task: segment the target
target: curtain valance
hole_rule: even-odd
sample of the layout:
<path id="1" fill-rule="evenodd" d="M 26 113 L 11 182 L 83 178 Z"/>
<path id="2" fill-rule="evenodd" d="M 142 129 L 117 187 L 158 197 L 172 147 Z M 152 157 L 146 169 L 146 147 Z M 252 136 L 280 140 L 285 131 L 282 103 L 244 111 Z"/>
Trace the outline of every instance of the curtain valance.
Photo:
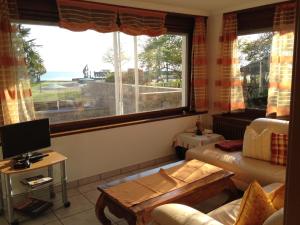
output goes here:
<path id="1" fill-rule="evenodd" d="M 141 35 L 158 36 L 166 33 L 165 20 L 166 13 L 150 11 L 148 10 L 136 9 L 91 2 L 71 0 L 57 0 L 57 4 L 59 15 L 59 25 L 64 28 L 74 31 L 84 31 L 90 29 L 95 30 L 102 33 L 120 31 L 130 35 Z"/>
<path id="2" fill-rule="evenodd" d="M 165 19 L 166 13 L 159 12 L 155 12 L 144 10 L 125 8 L 120 8 L 119 10 L 120 26 L 120 31 L 130 35 L 139 35 L 158 36 L 163 34 L 166 33 L 165 23 Z"/>
<path id="3" fill-rule="evenodd" d="M 57 0 L 57 3 L 59 15 L 59 25 L 64 28 L 74 31 L 84 31 L 90 29 L 100 32 L 104 33 L 109 32 L 113 32 L 118 30 L 117 20 L 118 12 L 118 8 L 116 7 L 97 3 L 80 1 L 70 0 Z"/>

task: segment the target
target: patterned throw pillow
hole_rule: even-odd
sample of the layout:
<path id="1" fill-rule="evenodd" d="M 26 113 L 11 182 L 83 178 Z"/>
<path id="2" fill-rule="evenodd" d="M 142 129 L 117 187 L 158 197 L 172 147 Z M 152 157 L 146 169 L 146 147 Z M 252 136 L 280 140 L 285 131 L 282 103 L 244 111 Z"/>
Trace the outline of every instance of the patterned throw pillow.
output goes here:
<path id="1" fill-rule="evenodd" d="M 288 139 L 288 135 L 286 134 L 280 134 L 272 133 L 271 138 L 271 161 L 272 163 L 285 166 L 287 161 L 287 155 Z"/>
<path id="2" fill-rule="evenodd" d="M 283 185 L 281 186 L 269 194 L 269 198 L 270 198 L 275 209 L 280 209 L 284 207 L 285 195 L 285 185 Z"/>
<path id="3" fill-rule="evenodd" d="M 243 156 L 249 157 L 262 160 L 269 161 L 271 160 L 271 130 L 267 128 L 262 131 L 259 133 L 251 127 L 249 125 L 246 129 L 244 136 L 243 149 Z"/>
<path id="4" fill-rule="evenodd" d="M 235 225 L 259 225 L 263 224 L 266 219 L 276 211 L 270 199 L 258 182 L 255 181 L 250 184 L 248 188 L 245 192 L 241 202 L 239 214 L 236 220 Z"/>

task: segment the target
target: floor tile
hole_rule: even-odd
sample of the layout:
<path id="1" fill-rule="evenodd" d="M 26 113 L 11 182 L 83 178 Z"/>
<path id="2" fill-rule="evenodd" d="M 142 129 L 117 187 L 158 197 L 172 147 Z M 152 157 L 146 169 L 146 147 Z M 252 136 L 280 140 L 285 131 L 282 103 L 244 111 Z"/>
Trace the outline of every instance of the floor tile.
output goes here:
<path id="1" fill-rule="evenodd" d="M 117 224 L 118 223 L 123 221 L 124 220 L 123 218 L 119 218 L 114 215 L 111 213 L 110 212 L 107 207 L 106 209 L 105 207 L 104 212 L 106 217 L 112 221 L 112 222 Z"/>
<path id="2" fill-rule="evenodd" d="M 56 221 L 45 224 L 46 225 L 64 225 L 59 221 L 58 220 Z"/>
<path id="3" fill-rule="evenodd" d="M 97 190 L 97 188 L 101 183 L 101 181 L 96 181 L 98 182 L 94 182 L 89 184 L 83 185 L 79 187 L 78 188 L 79 192 L 81 193 L 85 193 L 90 191 Z"/>
<path id="4" fill-rule="evenodd" d="M 3 225 L 1 224 L 5 225 L 8 225 L 7 221 L 5 220 L 3 216 L 1 216 L 0 219 L 0 224 Z"/>
<path id="5" fill-rule="evenodd" d="M 58 221 L 56 216 L 55 216 L 53 212 L 49 211 L 46 212 L 35 218 L 26 218 L 25 220 L 21 219 L 19 219 L 21 225 L 40 225 L 49 224 L 47 223 Z"/>
<path id="6" fill-rule="evenodd" d="M 67 192 L 68 197 L 72 197 L 78 195 L 80 195 L 81 194 L 78 189 L 79 188 L 71 188 L 73 189 L 68 189 Z M 61 193 L 63 192 L 57 192 L 56 194 L 56 198 L 61 198 Z"/>
<path id="7" fill-rule="evenodd" d="M 69 217 L 65 218 L 61 220 L 63 224 L 64 225 L 97 225 L 101 224 L 96 217 L 94 209 L 93 209 L 82 212 Z"/>
<path id="8" fill-rule="evenodd" d="M 85 193 L 83 193 L 84 197 L 86 197 L 91 203 L 95 205 L 96 204 L 98 199 L 100 195 L 100 191 L 98 190 L 93 190 Z"/>
<path id="9" fill-rule="evenodd" d="M 121 220 L 121 221 L 116 224 L 118 225 L 128 225 L 127 221 L 125 219 Z"/>
<path id="10" fill-rule="evenodd" d="M 53 209 L 56 216 L 61 219 L 66 217 L 71 216 L 78 213 L 85 211 L 89 209 L 94 209 L 94 205 L 87 200 L 84 196 L 80 195 L 76 196 L 74 196 L 69 198 L 69 200 L 71 204 L 71 206 L 67 208 L 64 208 L 64 206 L 60 204 L 56 205 L 54 202 L 54 209 Z"/>

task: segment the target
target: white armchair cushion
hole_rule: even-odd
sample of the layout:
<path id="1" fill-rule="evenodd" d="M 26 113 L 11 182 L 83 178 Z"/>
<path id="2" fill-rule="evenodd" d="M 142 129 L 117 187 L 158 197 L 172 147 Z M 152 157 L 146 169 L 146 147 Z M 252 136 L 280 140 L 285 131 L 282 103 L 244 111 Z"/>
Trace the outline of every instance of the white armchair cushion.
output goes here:
<path id="1" fill-rule="evenodd" d="M 192 208 L 185 205 L 177 204 L 167 204 L 160 206 L 153 210 L 152 214 L 153 220 L 154 220 L 156 224 L 163 225 L 222 225 L 222 224 L 207 215 L 202 213 L 197 210 Z"/>
<path id="2" fill-rule="evenodd" d="M 262 160 L 269 161 L 271 160 L 271 133 L 272 133 L 269 129 L 265 129 L 261 132 L 259 133 L 255 131 L 252 127 L 248 126 L 246 129 L 244 136 L 243 147 L 243 156 L 249 157 Z"/>
<path id="3" fill-rule="evenodd" d="M 240 199 L 233 201 L 208 213 L 208 215 L 221 223 L 225 225 L 232 225 L 234 224 L 239 213 L 241 199 Z"/>
<path id="4" fill-rule="evenodd" d="M 280 120 L 276 119 L 262 118 L 258 118 L 260 119 L 256 119 L 251 122 L 250 127 L 254 129 L 257 133 L 261 133 L 264 129 L 269 129 L 271 132 L 275 133 L 279 133 L 288 134 L 289 126 L 289 121 Z"/>
<path id="5" fill-rule="evenodd" d="M 283 225 L 284 219 L 284 210 L 282 207 L 281 209 L 272 214 L 263 224 L 264 225 Z"/>

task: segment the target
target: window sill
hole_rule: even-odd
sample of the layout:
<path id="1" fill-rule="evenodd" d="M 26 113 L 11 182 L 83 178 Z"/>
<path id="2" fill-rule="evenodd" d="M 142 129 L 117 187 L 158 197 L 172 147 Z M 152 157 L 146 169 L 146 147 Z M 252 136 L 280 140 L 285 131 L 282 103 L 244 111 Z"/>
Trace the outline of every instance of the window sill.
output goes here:
<path id="1" fill-rule="evenodd" d="M 158 121 L 185 117 L 203 114 L 208 112 L 199 112 L 201 113 L 193 112 L 186 112 L 182 110 L 180 112 L 176 112 L 176 110 L 166 110 L 162 111 L 136 114 L 121 116 L 117 116 L 104 118 L 81 121 L 70 122 L 58 124 L 54 124 L 50 126 L 51 132 L 51 138 L 54 138 L 64 136 L 77 134 L 96 131 L 100 130 L 109 129 L 140 124 Z"/>

